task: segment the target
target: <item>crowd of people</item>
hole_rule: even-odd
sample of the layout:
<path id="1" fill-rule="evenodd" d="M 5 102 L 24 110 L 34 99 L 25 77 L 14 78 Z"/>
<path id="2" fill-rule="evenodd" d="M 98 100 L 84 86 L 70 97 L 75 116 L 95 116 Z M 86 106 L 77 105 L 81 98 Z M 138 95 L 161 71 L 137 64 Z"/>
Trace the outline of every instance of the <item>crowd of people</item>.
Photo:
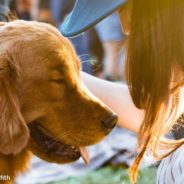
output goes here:
<path id="1" fill-rule="evenodd" d="M 73 38 L 70 38 L 81 60 L 83 71 L 96 76 L 103 78 L 107 80 L 114 81 L 124 80 L 123 72 L 122 69 L 124 64 L 123 60 L 124 54 L 122 47 L 126 39 L 126 35 L 121 31 L 121 27 L 117 13 L 113 13 L 112 15 L 108 17 L 103 21 L 98 24 L 93 28 L 87 31 L 83 34 Z M 11 9 L 20 19 L 29 20 L 36 20 L 44 22 L 49 23 L 55 26 L 60 30 L 60 26 L 65 18 L 69 13 L 72 9 L 75 3 L 75 0 L 19 0 L 8 0 L 11 8 Z"/>

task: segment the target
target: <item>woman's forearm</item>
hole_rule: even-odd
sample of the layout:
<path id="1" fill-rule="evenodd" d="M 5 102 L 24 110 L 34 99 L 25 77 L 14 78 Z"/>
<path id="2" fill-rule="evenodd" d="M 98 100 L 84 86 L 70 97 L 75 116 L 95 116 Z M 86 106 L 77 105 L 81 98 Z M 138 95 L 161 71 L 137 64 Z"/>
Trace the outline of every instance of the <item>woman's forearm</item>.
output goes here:
<path id="1" fill-rule="evenodd" d="M 83 80 L 85 84 L 92 93 L 101 100 L 107 105 L 115 112 L 117 113 L 119 119 L 118 124 L 120 126 L 136 132 L 138 132 L 140 126 L 143 119 L 144 113 L 143 111 L 136 108 L 131 99 L 128 89 L 126 85 L 114 83 L 99 79 L 83 72 L 81 72 L 81 75 Z"/>

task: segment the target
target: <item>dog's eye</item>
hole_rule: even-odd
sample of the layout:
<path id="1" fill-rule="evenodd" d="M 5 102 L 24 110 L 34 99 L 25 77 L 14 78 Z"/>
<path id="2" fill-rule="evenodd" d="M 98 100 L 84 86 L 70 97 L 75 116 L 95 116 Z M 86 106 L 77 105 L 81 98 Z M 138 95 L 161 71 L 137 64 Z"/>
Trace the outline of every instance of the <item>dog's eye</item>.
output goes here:
<path id="1" fill-rule="evenodd" d="M 51 79 L 51 83 L 52 82 L 59 84 L 60 84 L 64 82 L 64 79 L 60 78 L 61 79 Z"/>

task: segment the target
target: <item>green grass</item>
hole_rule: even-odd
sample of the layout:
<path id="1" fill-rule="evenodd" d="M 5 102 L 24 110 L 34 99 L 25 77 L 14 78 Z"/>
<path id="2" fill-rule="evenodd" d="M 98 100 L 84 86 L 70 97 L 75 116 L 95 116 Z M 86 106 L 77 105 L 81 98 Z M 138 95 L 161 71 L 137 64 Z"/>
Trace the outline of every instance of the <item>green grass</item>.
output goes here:
<path id="1" fill-rule="evenodd" d="M 107 166 L 109 167 L 104 167 L 95 171 L 92 171 L 83 176 L 77 177 L 72 177 L 62 181 L 51 183 L 48 184 L 130 184 L 130 181 L 128 177 L 128 170 L 120 167 L 113 167 Z M 156 168 L 147 168 L 140 171 L 139 176 L 138 184 L 155 184 L 156 182 Z"/>

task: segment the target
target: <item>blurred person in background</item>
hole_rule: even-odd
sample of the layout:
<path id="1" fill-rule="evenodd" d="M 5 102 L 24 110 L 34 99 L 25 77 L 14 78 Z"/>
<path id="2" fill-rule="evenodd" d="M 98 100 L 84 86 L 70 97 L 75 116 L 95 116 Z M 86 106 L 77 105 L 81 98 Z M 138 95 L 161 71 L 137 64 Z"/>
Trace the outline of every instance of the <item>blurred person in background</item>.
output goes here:
<path id="1" fill-rule="evenodd" d="M 53 1 L 49 0 L 37 0 L 38 12 L 37 20 L 43 22 L 49 23 L 53 25 L 54 26 L 56 26 L 56 22 L 53 17 L 52 15 L 51 8 L 51 2 Z"/>
<path id="2" fill-rule="evenodd" d="M 125 36 L 122 31 L 121 28 L 118 15 L 117 13 L 113 13 L 113 14 L 109 16 L 96 25 L 95 28 L 102 43 L 104 51 L 103 68 L 103 78 L 110 81 L 114 81 L 122 79 L 124 74 L 122 65 L 124 63 L 121 63 L 123 55 L 123 48 L 122 50 L 125 40 Z M 122 68 L 121 72 L 120 68 Z"/>
<path id="3" fill-rule="evenodd" d="M 13 11 L 14 9 L 17 14 L 18 18 L 26 20 L 37 20 L 43 22 L 49 23 L 59 28 L 60 30 L 60 25 L 65 17 L 70 12 L 74 5 L 75 1 L 76 0 L 11 0 L 11 8 Z M 69 39 L 72 41 L 78 55 L 81 59 L 83 71 L 84 71 L 90 74 L 93 74 L 92 65 L 90 62 L 91 58 L 90 51 L 90 45 L 89 32 L 86 32 L 86 33 L 77 37 Z"/>
<path id="4" fill-rule="evenodd" d="M 4 22 L 8 21 L 8 16 L 10 12 L 9 7 L 9 2 L 10 4 L 9 0 L 0 0 L 0 21 Z"/>
<path id="5" fill-rule="evenodd" d="M 12 11 L 13 9 L 13 13 L 15 11 L 17 15 L 20 19 L 29 20 L 31 20 L 31 14 L 32 4 L 32 0 L 11 0 L 9 1 L 10 5 Z"/>

